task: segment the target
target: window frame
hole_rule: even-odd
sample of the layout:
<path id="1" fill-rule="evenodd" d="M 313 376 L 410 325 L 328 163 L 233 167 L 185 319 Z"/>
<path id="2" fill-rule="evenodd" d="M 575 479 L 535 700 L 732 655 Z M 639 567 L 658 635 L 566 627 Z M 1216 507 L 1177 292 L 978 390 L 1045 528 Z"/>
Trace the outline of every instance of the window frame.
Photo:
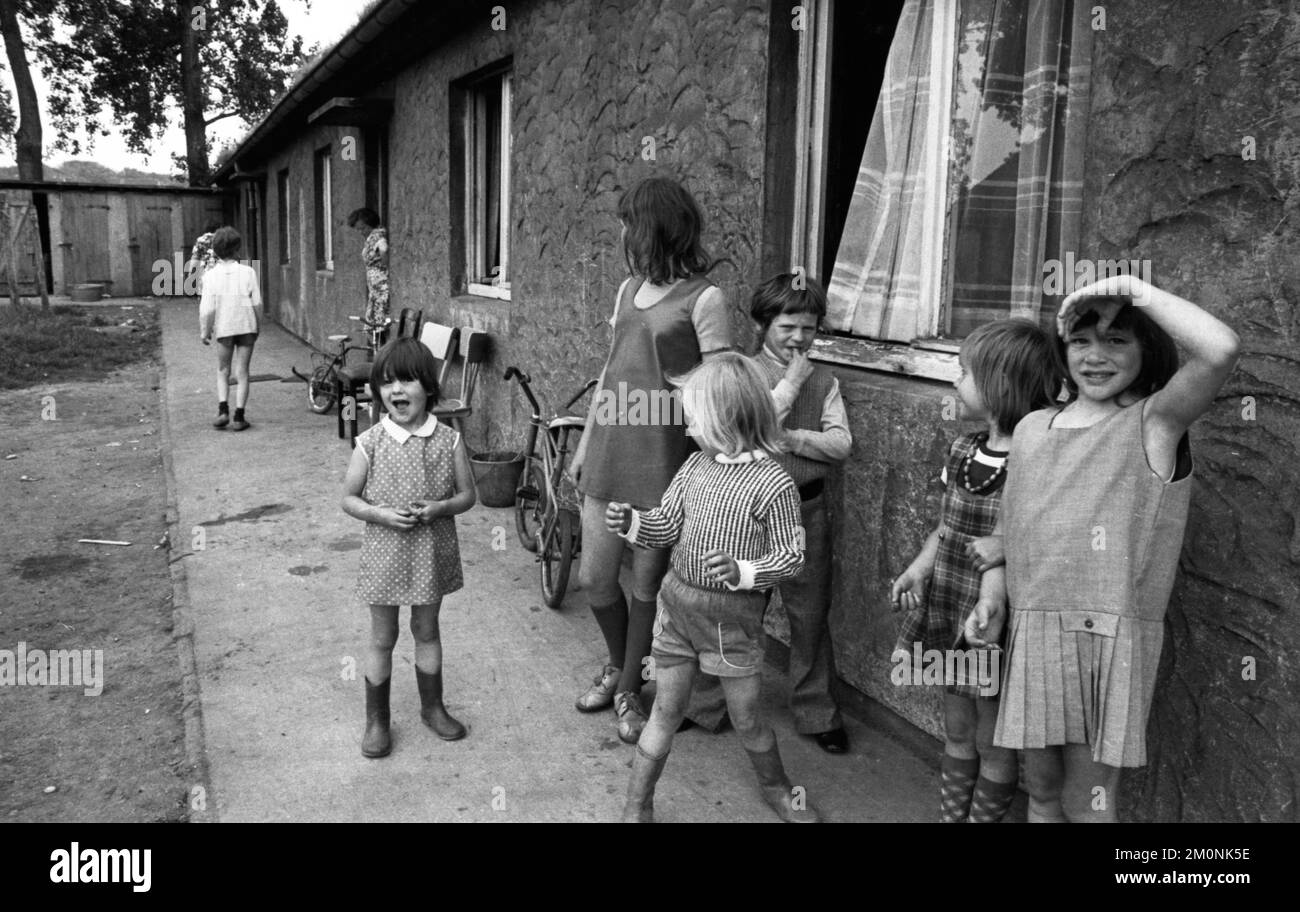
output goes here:
<path id="1" fill-rule="evenodd" d="M 292 244 L 291 192 L 289 169 L 285 168 L 277 171 L 277 202 L 278 218 L 277 233 L 278 255 L 280 265 L 287 265 L 291 262 Z"/>
<path id="2" fill-rule="evenodd" d="M 510 250 L 510 228 L 512 161 L 513 62 L 508 60 L 490 67 L 457 83 L 462 103 L 453 115 L 460 118 L 459 128 L 464 153 L 459 162 L 462 191 L 460 219 L 463 233 L 463 258 L 460 265 L 466 294 L 507 301 L 511 300 Z M 498 236 L 499 264 L 498 277 L 495 283 L 472 281 L 487 273 L 486 248 L 483 231 L 488 220 L 486 187 L 488 173 L 487 150 L 489 146 L 487 116 L 488 92 L 499 91 L 499 164 L 496 176 L 499 190 Z"/>
<path id="3" fill-rule="evenodd" d="M 332 173 L 331 161 L 332 147 L 328 145 L 317 148 L 314 158 L 314 176 L 316 255 L 316 271 L 332 272 L 334 268 L 333 248 Z"/>
<path id="4" fill-rule="evenodd" d="M 930 53 L 932 103 L 928 124 L 940 145 L 937 155 L 930 156 L 931 169 L 918 179 L 942 188 L 925 214 L 926 242 L 943 264 L 938 273 L 923 276 L 922 300 L 938 302 L 926 316 L 930 334 L 905 343 L 841 334 L 820 333 L 809 356 L 829 363 L 954 382 L 960 373 L 956 355 L 959 343 L 939 336 L 947 316 L 951 293 L 951 262 L 949 253 L 951 121 L 955 96 L 958 3 L 937 3 Z M 796 103 L 795 194 L 791 225 L 790 268 L 802 267 L 814 275 L 807 262 L 809 251 L 820 251 L 822 214 L 825 210 L 826 148 L 830 140 L 826 107 L 832 43 L 830 32 L 836 0 L 804 0 L 805 28 L 799 35 Z"/>

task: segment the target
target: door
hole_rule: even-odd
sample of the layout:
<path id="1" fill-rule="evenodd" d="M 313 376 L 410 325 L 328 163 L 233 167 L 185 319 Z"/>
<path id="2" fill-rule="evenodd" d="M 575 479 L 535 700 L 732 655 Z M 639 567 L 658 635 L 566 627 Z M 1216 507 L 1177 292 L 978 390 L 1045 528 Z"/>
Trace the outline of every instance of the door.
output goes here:
<path id="1" fill-rule="evenodd" d="M 152 296 L 155 277 L 160 264 L 165 264 L 166 274 L 172 278 L 166 285 L 168 294 L 178 293 L 183 286 L 183 276 L 173 276 L 176 266 L 171 235 L 172 231 L 173 206 L 163 197 L 139 195 L 131 199 L 131 245 L 133 253 L 133 294 L 140 296 Z"/>

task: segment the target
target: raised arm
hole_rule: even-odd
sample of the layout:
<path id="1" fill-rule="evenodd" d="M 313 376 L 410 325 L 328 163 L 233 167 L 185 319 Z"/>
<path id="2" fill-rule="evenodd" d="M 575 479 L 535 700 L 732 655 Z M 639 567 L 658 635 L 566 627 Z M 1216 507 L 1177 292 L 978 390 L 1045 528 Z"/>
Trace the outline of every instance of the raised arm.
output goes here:
<path id="1" fill-rule="evenodd" d="M 693 460 L 689 460 L 674 476 L 663 496 L 659 507 L 644 511 L 632 509 L 626 510 L 625 530 L 620 533 L 626 539 L 647 548 L 660 549 L 671 547 L 679 540 L 684 526 L 684 497 L 685 479 L 689 475 Z"/>
<path id="2" fill-rule="evenodd" d="M 1058 328 L 1064 336 L 1080 312 L 1079 306 L 1092 297 L 1104 296 L 1127 297 L 1170 335 L 1187 357 L 1173 378 L 1150 398 L 1146 421 L 1157 426 L 1176 443 L 1191 424 L 1211 407 L 1216 395 L 1235 367 L 1240 348 L 1240 339 L 1231 328 L 1192 302 L 1153 286 L 1136 276 L 1122 275 L 1100 280 L 1070 295 L 1063 304 L 1058 319 Z M 1113 314 L 1103 314 L 1097 328 L 1100 333 L 1109 327 Z"/>

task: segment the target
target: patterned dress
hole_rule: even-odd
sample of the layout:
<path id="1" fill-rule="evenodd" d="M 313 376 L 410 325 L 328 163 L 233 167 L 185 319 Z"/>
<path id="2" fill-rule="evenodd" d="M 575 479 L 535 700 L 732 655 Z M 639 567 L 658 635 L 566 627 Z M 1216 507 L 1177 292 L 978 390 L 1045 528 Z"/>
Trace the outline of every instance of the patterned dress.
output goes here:
<path id="1" fill-rule="evenodd" d="M 364 535 L 357 592 L 359 599 L 368 604 L 416 605 L 436 602 L 443 596 L 462 588 L 463 578 L 454 517 L 443 516 L 405 531 L 367 522 Z M 371 504 L 400 507 L 417 500 L 430 501 L 448 499 L 456 494 L 454 455 L 460 434 L 430 417 L 420 429 L 410 435 L 386 416 L 356 440 L 369 465 L 367 481 L 361 497 Z"/>
<path id="2" fill-rule="evenodd" d="M 895 649 L 912 655 L 915 643 L 920 642 L 922 651 L 953 649 L 961 637 L 964 623 L 978 603 L 982 574 L 974 570 L 965 550 L 969 541 L 992 534 L 997 522 L 1003 486 L 1000 482 L 984 493 L 971 493 L 961 483 L 963 462 L 974 454 L 986 435 L 981 433 L 961 436 L 952 445 L 945 467 L 946 490 L 942 501 L 938 551 L 928 595 L 919 608 L 904 615 Z M 948 682 L 947 692 L 971 698 L 996 699 L 996 694 L 985 695 L 976 682 L 956 683 Z"/>
<path id="3" fill-rule="evenodd" d="M 363 246 L 362 257 L 366 269 L 367 291 L 368 296 L 365 317 L 367 321 L 374 323 L 380 322 L 389 315 L 390 303 L 388 268 L 388 242 L 386 229 L 380 227 L 373 230 L 368 236 Z"/>
<path id="4" fill-rule="evenodd" d="M 196 241 L 192 251 L 191 257 L 187 265 L 189 269 L 198 271 L 198 285 L 201 293 L 203 278 L 208 271 L 217 264 L 218 260 L 212 245 L 214 233 L 209 232 L 200 236 Z"/>

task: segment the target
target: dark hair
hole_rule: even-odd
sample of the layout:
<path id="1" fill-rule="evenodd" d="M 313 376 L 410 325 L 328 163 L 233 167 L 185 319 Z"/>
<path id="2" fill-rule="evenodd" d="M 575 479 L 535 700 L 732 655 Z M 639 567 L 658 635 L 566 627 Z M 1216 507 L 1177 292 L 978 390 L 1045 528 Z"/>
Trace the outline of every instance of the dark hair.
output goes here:
<path id="1" fill-rule="evenodd" d="M 962 365 L 969 368 L 977 391 L 1003 434 L 1012 434 L 1017 423 L 1030 412 L 1054 405 L 1062 382 L 1050 334 L 1035 322 L 1022 319 L 1004 319 L 979 326 L 963 341 L 959 355 Z"/>
<path id="2" fill-rule="evenodd" d="M 406 381 L 418 380 L 429 399 L 428 405 L 431 409 L 440 397 L 437 361 L 426 346 L 411 337 L 400 337 L 385 344 L 378 352 L 372 366 L 369 381 L 372 389 L 377 396 L 380 387 L 386 382 L 395 379 Z"/>
<path id="3" fill-rule="evenodd" d="M 783 273 L 770 278 L 757 287 L 751 299 L 750 316 L 760 327 L 760 341 L 765 335 L 772 322 L 781 314 L 795 314 L 806 313 L 816 315 L 819 325 L 827 310 L 827 301 L 825 292 L 820 284 L 813 278 L 792 273 Z M 802 282 L 802 289 L 795 286 Z"/>
<path id="4" fill-rule="evenodd" d="M 716 264 L 701 243 L 704 219 L 700 208 L 692 196 L 677 182 L 663 177 L 653 177 L 642 180 L 623 194 L 619 201 L 617 211 L 626 228 L 624 255 L 630 272 L 648 278 L 652 283 L 661 284 L 706 273 Z"/>
<path id="5" fill-rule="evenodd" d="M 233 228 L 226 225 L 217 229 L 212 240 L 212 248 L 215 255 L 220 259 L 231 259 L 238 252 L 242 244 L 241 235 Z"/>
<path id="6" fill-rule="evenodd" d="M 348 227 L 355 227 L 359 222 L 372 229 L 376 228 L 380 226 L 380 220 L 378 215 L 374 210 L 364 207 L 353 210 L 348 216 L 346 223 Z"/>
<path id="7" fill-rule="evenodd" d="M 202 234 L 211 234 L 217 231 L 221 226 L 221 222 L 214 221 L 206 224 L 205 228 L 203 230 Z"/>
<path id="8" fill-rule="evenodd" d="M 1132 332 L 1141 352 L 1142 364 L 1137 377 L 1124 392 L 1131 392 L 1142 398 L 1152 394 L 1165 386 L 1178 370 L 1179 358 L 1176 344 L 1166 331 L 1127 298 L 1120 298 L 1124 305 L 1117 313 L 1109 328 Z M 1069 401 L 1074 401 L 1078 395 L 1078 387 L 1069 373 L 1067 353 L 1068 338 L 1058 336 L 1055 349 L 1059 367 L 1063 375 Z M 1082 315 L 1071 328 L 1071 332 L 1095 326 L 1100 318 L 1097 310 L 1090 310 Z"/>

